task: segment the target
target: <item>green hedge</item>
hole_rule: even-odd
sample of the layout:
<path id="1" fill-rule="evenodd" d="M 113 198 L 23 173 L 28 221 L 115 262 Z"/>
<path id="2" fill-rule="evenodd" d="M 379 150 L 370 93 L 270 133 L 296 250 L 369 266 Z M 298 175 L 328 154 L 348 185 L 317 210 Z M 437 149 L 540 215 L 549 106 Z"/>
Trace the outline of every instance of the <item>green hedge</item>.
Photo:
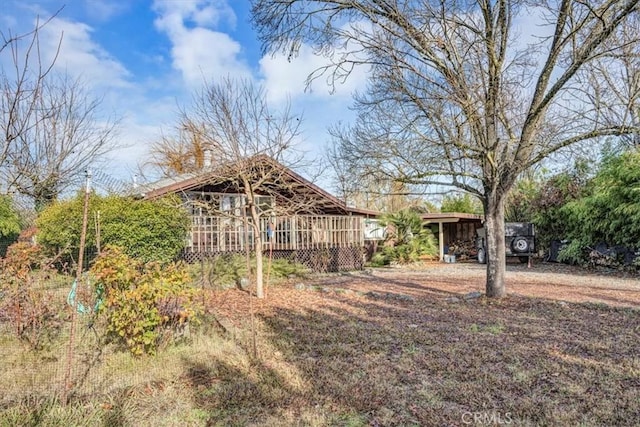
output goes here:
<path id="1" fill-rule="evenodd" d="M 186 210 L 181 207 L 179 198 L 174 196 L 152 201 L 135 199 L 130 197 L 108 196 L 103 197 L 92 193 L 89 204 L 89 219 L 87 232 L 86 249 L 87 253 L 96 252 L 96 230 L 99 229 L 101 246 L 112 245 L 121 247 L 127 255 L 143 262 L 155 261 L 166 262 L 173 260 L 184 246 L 190 222 Z M 38 241 L 50 255 L 61 253 L 63 262 L 76 259 L 79 248 L 84 196 L 80 194 L 72 199 L 54 203 L 41 212 L 37 220 L 38 234 Z"/>
<path id="2" fill-rule="evenodd" d="M 4 256 L 6 253 L 7 247 L 13 243 L 17 238 L 21 230 L 22 224 L 21 218 L 14 208 L 11 198 L 5 195 L 0 195 L 0 256 Z"/>
<path id="3" fill-rule="evenodd" d="M 565 219 L 566 237 L 573 243 L 560 254 L 563 261 L 582 263 L 586 261 L 586 251 L 580 249 L 594 247 L 601 241 L 611 246 L 619 245 L 636 250 L 640 249 L 640 151 L 637 150 L 605 157 L 595 177 L 588 182 L 583 197 L 569 202 L 562 207 L 561 212 Z"/>

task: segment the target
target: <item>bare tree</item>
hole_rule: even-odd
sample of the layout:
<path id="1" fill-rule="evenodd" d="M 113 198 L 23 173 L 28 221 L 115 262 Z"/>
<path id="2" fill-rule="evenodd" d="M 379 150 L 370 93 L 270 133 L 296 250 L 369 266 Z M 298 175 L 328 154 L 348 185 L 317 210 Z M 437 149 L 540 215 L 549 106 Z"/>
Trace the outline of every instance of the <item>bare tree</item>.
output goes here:
<path id="1" fill-rule="evenodd" d="M 19 193 L 31 197 L 38 211 L 56 199 L 61 191 L 81 179 L 84 171 L 101 160 L 108 153 L 117 147 L 115 136 L 117 121 L 112 119 L 101 119 L 100 114 L 101 100 L 92 97 L 80 81 L 71 79 L 67 76 L 49 74 L 45 80 L 39 83 L 38 96 L 27 103 L 17 105 L 16 114 L 27 126 L 14 137 L 6 156 L 6 168 L 3 173 L 6 182 Z"/>
<path id="2" fill-rule="evenodd" d="M 640 128 L 640 45 L 637 41 L 640 24 L 640 15 L 636 14 L 615 31 L 610 40 L 605 41 L 605 45 L 610 46 L 610 50 L 605 52 L 598 58 L 586 66 L 588 72 L 584 73 L 584 82 L 587 89 L 584 95 L 591 105 L 603 105 L 609 108 L 602 108 L 602 121 L 610 126 L 614 126 L 621 123 L 628 123 L 635 128 Z M 640 132 L 621 135 L 614 146 L 624 149 L 640 147 Z"/>
<path id="3" fill-rule="evenodd" d="M 13 34 L 10 30 L 6 32 L 0 31 L 0 91 L 0 129 L 1 133 L 0 150 L 0 170 L 5 167 L 7 156 L 16 138 L 28 131 L 34 124 L 31 115 L 35 110 L 45 79 L 50 73 L 59 53 L 55 53 L 51 62 L 43 63 L 41 59 L 39 32 L 57 13 L 49 20 L 42 22 L 38 19 L 33 30 L 23 34 Z"/>
<path id="4" fill-rule="evenodd" d="M 382 180 L 375 176 L 369 175 L 363 175 L 355 163 L 346 161 L 344 157 L 345 154 L 342 149 L 337 143 L 328 147 L 325 156 L 327 166 L 332 172 L 334 190 L 338 196 L 345 204 L 362 208 L 383 212 L 392 211 L 390 199 L 406 199 L 406 194 L 392 194 L 389 180 Z M 402 200 L 408 203 L 408 200 Z"/>
<path id="5" fill-rule="evenodd" d="M 397 141 L 398 136 L 390 129 L 398 123 L 396 118 L 384 111 L 385 117 L 381 115 L 372 120 L 366 115 L 358 116 L 358 122 L 363 128 L 351 127 L 339 123 L 330 128 L 329 132 L 333 138 L 326 155 L 336 177 L 337 188 L 359 206 L 385 212 L 394 212 L 420 203 L 420 198 L 425 192 L 425 187 L 416 180 L 408 182 L 401 171 L 401 162 L 405 161 L 404 156 L 399 151 L 410 135 L 403 135 L 404 139 L 402 143 Z M 376 130 L 374 135 L 369 124 L 376 125 Z"/>
<path id="6" fill-rule="evenodd" d="M 159 140 L 154 142 L 150 149 L 150 158 L 144 165 L 159 170 L 166 178 L 181 173 L 201 171 L 204 166 L 206 152 L 213 152 L 214 147 L 207 147 L 200 137 L 198 132 L 188 128 L 178 128 L 173 134 L 163 134 Z"/>
<path id="7" fill-rule="evenodd" d="M 263 265 L 264 219 L 276 215 L 283 215 L 288 212 L 314 209 L 311 200 L 291 182 L 288 169 L 281 166 L 293 167 L 299 164 L 301 157 L 293 148 L 299 136 L 301 118 L 292 114 L 288 106 L 278 111 L 272 110 L 267 103 L 265 90 L 248 81 L 241 81 L 227 78 L 217 83 L 208 83 L 194 98 L 191 108 L 182 112 L 174 137 L 168 136 L 166 140 L 179 141 L 178 145 L 159 143 L 155 148 L 156 161 L 167 173 L 183 170 L 200 173 L 206 184 L 223 184 L 229 193 L 240 194 L 242 206 L 226 206 L 222 200 L 206 203 L 206 208 L 212 213 L 233 217 L 244 216 L 253 237 L 253 248 L 256 258 L 256 293 L 258 298 L 264 298 Z M 173 164 L 176 152 L 183 153 L 182 161 Z M 274 203 L 264 203 L 270 199 Z"/>
<path id="8" fill-rule="evenodd" d="M 6 189 L 15 191 L 32 199 L 37 210 L 53 201 L 63 189 L 79 178 L 88 166 L 116 147 L 114 140 L 115 120 L 103 119 L 99 116 L 101 101 L 90 96 L 88 90 L 78 81 L 54 72 L 53 67 L 59 51 L 59 46 L 51 62 L 43 63 L 40 47 L 40 31 L 57 13 L 46 22 L 36 21 L 34 31 L 20 35 L 0 33 L 2 39 L 0 65 L 0 130 L 2 135 L 0 143 L 0 176 Z"/>
<path id="9" fill-rule="evenodd" d="M 295 55 L 303 43 L 308 43 L 334 61 L 311 76 L 328 75 L 331 82 L 346 78 L 356 65 L 365 64 L 371 67 L 371 82 L 366 93 L 357 98 L 360 120 L 341 140 L 354 140 L 354 158 L 359 156 L 369 171 L 413 183 L 455 187 L 476 195 L 483 201 L 488 252 L 486 294 L 494 298 L 506 295 L 504 217 L 506 196 L 520 174 L 547 157 L 576 143 L 611 136 L 627 135 L 639 131 L 629 119 L 613 123 L 602 120 L 604 113 L 617 105 L 593 104 L 585 96 L 588 65 L 612 53 L 625 55 L 613 36 L 619 28 L 639 12 L 639 0 L 603 0 L 586 2 L 577 0 L 543 1 L 533 5 L 525 1 L 507 0 L 452 1 L 448 0 L 346 0 L 304 1 L 254 0 L 253 19 L 266 50 Z M 514 20 L 538 14 L 544 19 L 539 40 L 527 46 L 519 41 Z M 637 46 L 637 27 L 625 45 Z"/>

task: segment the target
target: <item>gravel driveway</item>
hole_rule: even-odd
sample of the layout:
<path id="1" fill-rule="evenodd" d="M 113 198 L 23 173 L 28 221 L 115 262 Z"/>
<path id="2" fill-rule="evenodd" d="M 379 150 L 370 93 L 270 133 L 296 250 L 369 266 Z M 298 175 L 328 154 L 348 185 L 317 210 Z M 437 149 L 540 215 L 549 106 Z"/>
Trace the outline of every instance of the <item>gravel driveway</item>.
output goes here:
<path id="1" fill-rule="evenodd" d="M 510 262 L 507 266 L 506 283 L 508 294 L 513 294 L 564 301 L 602 303 L 619 306 L 640 307 L 640 277 L 623 277 L 619 274 L 594 272 L 577 267 L 551 263 L 539 263 L 530 268 L 525 265 Z M 428 263 L 418 267 L 399 267 L 372 269 L 360 274 L 349 275 L 345 277 L 326 277 L 322 282 L 364 291 L 373 290 L 388 292 L 401 287 L 403 293 L 418 293 L 422 290 L 436 291 L 446 298 L 452 295 L 462 295 L 475 291 L 485 292 L 485 266 L 470 261 L 452 264 L 436 263 Z"/>

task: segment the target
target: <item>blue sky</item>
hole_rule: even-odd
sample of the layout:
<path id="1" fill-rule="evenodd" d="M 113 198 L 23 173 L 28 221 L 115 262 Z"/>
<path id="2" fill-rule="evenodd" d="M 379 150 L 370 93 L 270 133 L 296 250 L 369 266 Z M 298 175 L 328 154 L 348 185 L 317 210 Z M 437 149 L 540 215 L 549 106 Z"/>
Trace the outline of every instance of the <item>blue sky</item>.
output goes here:
<path id="1" fill-rule="evenodd" d="M 332 95 L 322 78 L 314 83 L 310 90 L 305 90 L 305 77 L 325 61 L 303 45 L 300 57 L 290 61 L 281 56 L 262 56 L 259 44 L 250 23 L 250 5 L 248 0 L 77 0 L 64 3 L 57 1 L 2 0 L 3 12 L 0 16 L 0 29 L 17 33 L 31 29 L 37 16 L 46 19 L 64 5 L 63 9 L 43 30 L 42 44 L 45 55 L 51 55 L 62 34 L 62 48 L 55 67 L 83 80 L 96 97 L 103 97 L 102 111 L 105 116 L 111 114 L 122 118 L 118 139 L 123 147 L 115 152 L 103 172 L 122 180 L 130 180 L 140 162 L 144 161 L 149 146 L 163 130 L 167 131 L 175 120 L 178 106 L 187 104 L 193 91 L 201 88 L 203 79 L 214 80 L 229 75 L 247 78 L 264 85 L 273 107 L 282 106 L 289 98 L 294 113 L 303 115 L 303 132 L 299 147 L 311 158 L 321 155 L 328 140 L 326 127 L 339 120 L 348 120 L 352 115 L 348 108 L 354 90 L 364 87 L 367 73 L 360 69 Z"/>

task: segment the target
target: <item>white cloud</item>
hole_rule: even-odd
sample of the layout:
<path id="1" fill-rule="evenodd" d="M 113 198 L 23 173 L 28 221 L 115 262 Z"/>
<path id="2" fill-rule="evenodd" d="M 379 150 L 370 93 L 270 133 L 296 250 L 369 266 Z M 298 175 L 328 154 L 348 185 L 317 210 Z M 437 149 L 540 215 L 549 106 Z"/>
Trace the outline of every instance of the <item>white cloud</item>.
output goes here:
<path id="1" fill-rule="evenodd" d="M 235 27 L 236 19 L 236 15 L 226 0 L 183 0 L 179 1 L 171 0 L 155 0 L 154 7 L 159 16 L 156 24 L 162 25 L 164 21 L 171 21 L 169 28 L 178 28 L 181 26 L 191 26 L 193 25 L 212 28 L 219 26 L 222 21 Z M 174 25 L 179 23 L 178 27 Z"/>
<path id="2" fill-rule="evenodd" d="M 84 23 L 68 21 L 60 18 L 55 18 L 42 28 L 41 49 L 45 63 L 52 61 L 60 43 L 60 49 L 54 67 L 65 71 L 73 77 L 80 77 L 94 88 L 103 88 L 126 87 L 131 84 L 126 80 L 131 76 L 126 68 L 91 38 L 92 28 Z"/>
<path id="3" fill-rule="evenodd" d="M 86 0 L 85 4 L 85 8 L 89 16 L 90 16 L 94 19 L 101 21 L 108 21 L 113 17 L 127 10 L 130 5 L 128 2 L 121 2 L 110 0 Z"/>
<path id="4" fill-rule="evenodd" d="M 160 127 L 155 124 L 146 124 L 147 118 L 126 117 L 121 126 L 120 137 L 118 141 L 120 148 L 107 155 L 108 166 L 103 172 L 115 177 L 122 179 L 127 179 L 131 178 L 138 168 L 149 156 L 149 149 L 152 144 L 160 135 Z M 141 118 L 145 123 L 140 122 Z"/>
<path id="5" fill-rule="evenodd" d="M 241 48 L 240 44 L 232 39 L 226 34 L 212 31 L 202 28 L 196 28 L 184 32 L 173 38 L 174 45 L 172 49 L 173 62 L 174 68 L 180 70 L 186 83 L 191 86 L 202 84 L 203 80 L 216 79 L 227 75 L 249 77 L 250 72 L 247 66 L 238 59 Z"/>
<path id="6" fill-rule="evenodd" d="M 356 67 L 345 81 L 337 80 L 333 89 L 331 85 L 331 69 L 311 82 L 311 85 L 307 88 L 306 80 L 312 73 L 329 64 L 329 60 L 325 57 L 314 54 L 312 48 L 303 45 L 298 56 L 290 60 L 283 55 L 263 57 L 260 61 L 260 68 L 269 97 L 270 101 L 277 103 L 281 102 L 289 97 L 296 98 L 306 91 L 317 97 L 326 98 L 330 96 L 345 97 L 350 97 L 355 90 L 363 88 L 367 78 L 366 67 Z"/>
<path id="7" fill-rule="evenodd" d="M 263 57 L 259 62 L 262 81 L 267 91 L 269 102 L 276 106 L 290 101 L 294 110 L 303 113 L 302 128 L 304 139 L 297 148 L 303 151 L 307 158 L 318 158 L 322 155 L 330 137 L 327 132 L 328 127 L 340 121 L 349 123 L 353 118 L 355 113 L 348 108 L 352 103 L 352 96 L 354 92 L 365 88 L 367 82 L 369 66 L 356 66 L 345 79 L 336 79 L 333 86 L 331 79 L 332 68 L 327 69 L 325 74 L 319 76 L 307 86 L 307 80 L 310 75 L 323 67 L 331 65 L 331 59 L 315 53 L 311 46 L 303 44 L 297 56 L 290 59 L 281 54 Z M 359 50 L 352 45 L 334 52 L 334 58 L 338 58 L 342 55 L 354 55 Z"/>
<path id="8" fill-rule="evenodd" d="M 154 8 L 158 15 L 155 24 L 156 28 L 166 34 L 172 44 L 171 52 L 173 68 L 180 72 L 186 84 L 193 87 L 202 84 L 204 79 L 210 80 L 230 75 L 247 78 L 251 76 L 250 69 L 241 57 L 242 50 L 241 45 L 227 34 L 214 30 L 223 23 L 232 26 L 236 24 L 236 16 L 226 1 L 206 0 L 175 1 L 157 0 L 154 4 Z"/>

